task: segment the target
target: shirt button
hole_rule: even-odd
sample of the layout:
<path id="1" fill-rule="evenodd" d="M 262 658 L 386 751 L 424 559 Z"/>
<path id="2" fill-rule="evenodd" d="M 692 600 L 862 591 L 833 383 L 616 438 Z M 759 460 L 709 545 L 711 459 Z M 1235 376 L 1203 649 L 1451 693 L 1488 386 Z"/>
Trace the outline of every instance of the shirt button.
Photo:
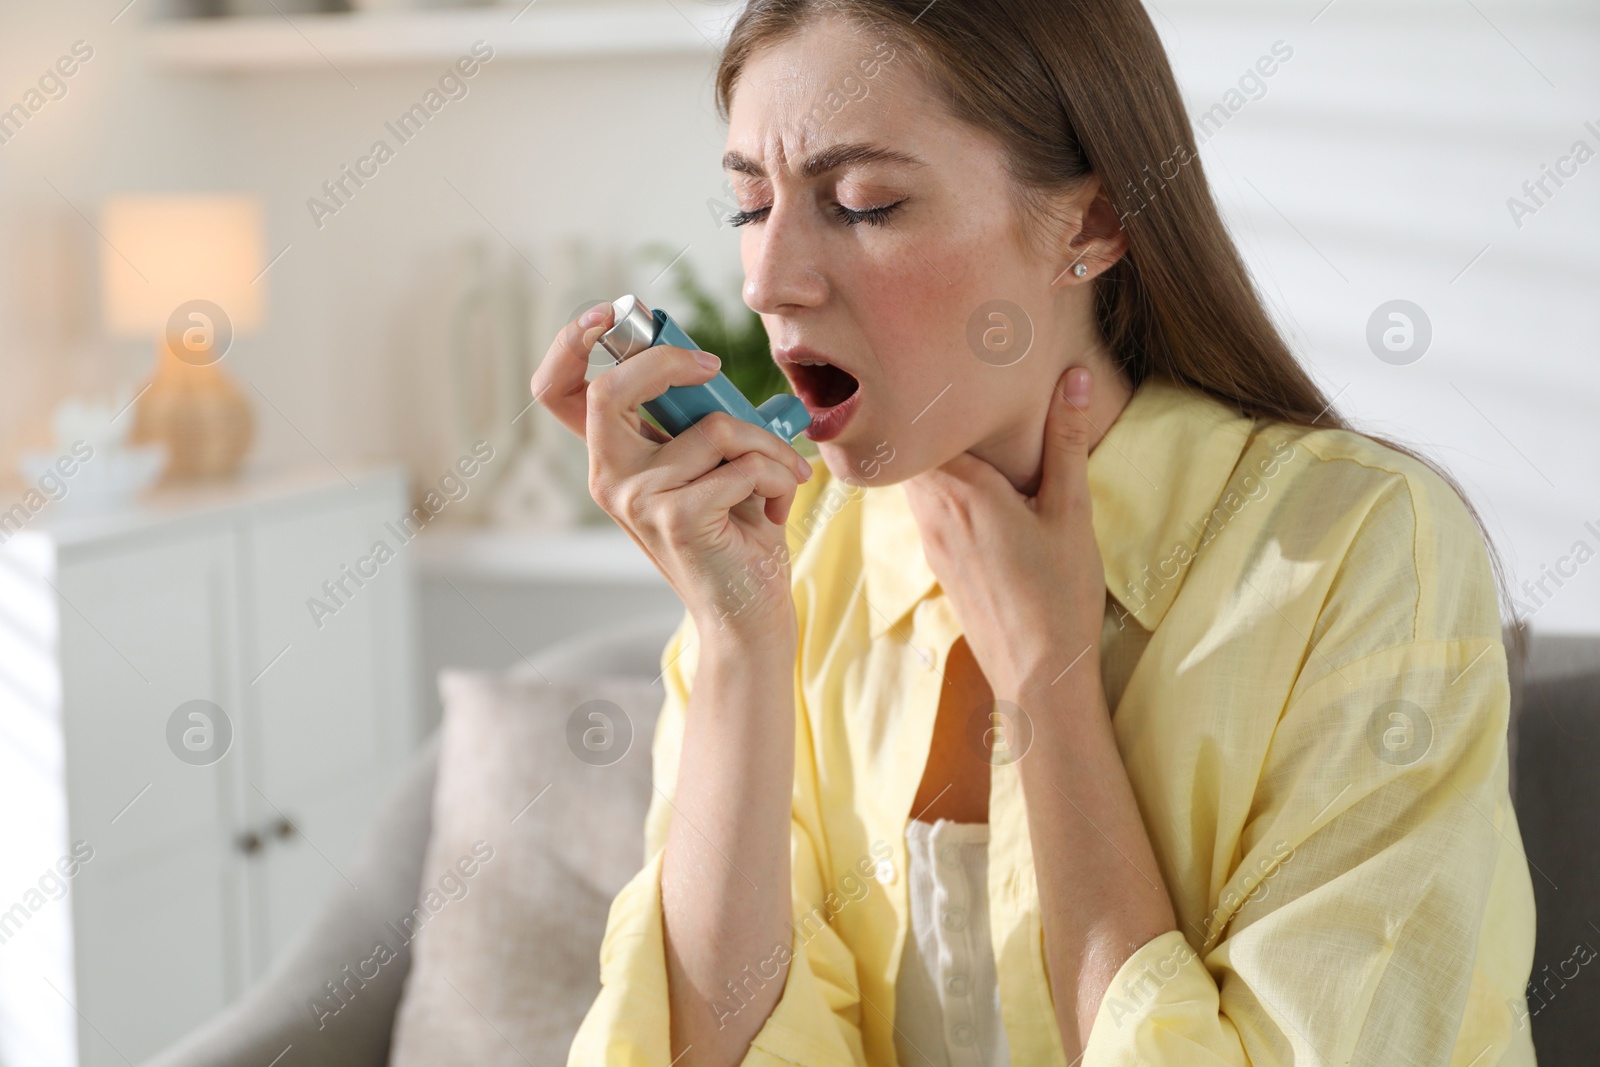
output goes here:
<path id="1" fill-rule="evenodd" d="M 960 854 L 959 847 L 952 843 L 945 843 L 939 850 L 939 858 L 941 863 L 947 867 L 954 868 L 960 866 Z"/>
<path id="2" fill-rule="evenodd" d="M 968 990 L 967 979 L 966 975 L 952 975 L 946 979 L 946 989 L 952 996 L 962 997 L 966 995 Z"/>
<path id="3" fill-rule="evenodd" d="M 958 908 L 944 910 L 941 917 L 944 925 L 948 930 L 960 930 L 964 928 L 966 923 L 966 913 L 964 909 Z"/>
<path id="4" fill-rule="evenodd" d="M 952 1039 L 957 1045 L 964 1046 L 972 1044 L 974 1039 L 974 1033 L 973 1029 L 970 1025 L 963 1023 L 954 1027 L 951 1033 Z"/>
<path id="5" fill-rule="evenodd" d="M 882 859 L 875 865 L 875 878 L 882 884 L 887 886 L 893 883 L 896 877 L 896 871 L 892 862 L 887 859 Z"/>

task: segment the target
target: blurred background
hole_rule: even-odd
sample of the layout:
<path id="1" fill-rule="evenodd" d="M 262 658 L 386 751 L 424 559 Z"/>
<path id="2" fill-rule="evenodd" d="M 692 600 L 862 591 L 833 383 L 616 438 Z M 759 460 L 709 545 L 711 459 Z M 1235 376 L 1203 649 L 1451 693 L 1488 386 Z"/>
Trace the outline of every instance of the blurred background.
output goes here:
<path id="1" fill-rule="evenodd" d="M 496 6 L 369 0 L 337 5 L 306 0 L 0 0 L 0 791 L 8 816 L 0 868 L 0 1065 L 141 1062 L 240 997 L 351 879 L 340 873 L 408 762 L 440 724 L 439 668 L 515 668 L 562 638 L 673 612 L 676 600 L 632 544 L 587 500 L 583 446 L 529 404 L 527 382 L 555 331 L 582 308 L 629 291 L 670 310 L 756 394 L 772 386 L 762 339 L 739 300 L 739 261 L 710 82 L 733 0 L 516 0 Z M 1357 424 L 1418 447 L 1458 476 L 1486 519 L 1510 572 L 1518 621 L 1571 635 L 1600 632 L 1600 27 L 1600 7 L 1580 0 L 1165 0 L 1147 5 L 1176 65 L 1215 193 L 1277 319 L 1329 394 Z"/>

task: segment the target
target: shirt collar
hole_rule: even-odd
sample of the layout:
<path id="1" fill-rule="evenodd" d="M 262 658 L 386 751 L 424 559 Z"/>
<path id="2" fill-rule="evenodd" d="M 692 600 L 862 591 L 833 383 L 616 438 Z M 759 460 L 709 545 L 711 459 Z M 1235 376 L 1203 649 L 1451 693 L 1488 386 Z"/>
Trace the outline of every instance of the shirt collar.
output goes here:
<path id="1" fill-rule="evenodd" d="M 1211 513 L 1226 486 L 1252 431 L 1253 421 L 1203 393 L 1153 377 L 1141 384 L 1089 457 L 1088 472 L 1096 538 L 1101 554 L 1109 593 L 1147 630 L 1155 630 L 1177 594 Z M 870 632 L 873 639 L 894 628 L 919 601 L 933 594 L 939 585 L 921 550 L 920 533 L 902 483 L 866 489 L 862 501 L 864 592 L 869 604 Z"/>

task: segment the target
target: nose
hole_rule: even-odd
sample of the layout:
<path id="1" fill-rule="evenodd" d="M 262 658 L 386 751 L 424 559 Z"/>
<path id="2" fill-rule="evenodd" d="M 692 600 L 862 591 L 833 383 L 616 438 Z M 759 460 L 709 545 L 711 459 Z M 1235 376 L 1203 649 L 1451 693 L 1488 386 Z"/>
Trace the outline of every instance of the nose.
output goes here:
<path id="1" fill-rule="evenodd" d="M 781 314 L 820 306 L 827 298 L 828 284 L 821 266 L 820 235 L 796 204 L 775 203 L 763 222 L 746 230 L 743 248 L 745 279 L 743 294 L 746 305 L 759 314 Z"/>

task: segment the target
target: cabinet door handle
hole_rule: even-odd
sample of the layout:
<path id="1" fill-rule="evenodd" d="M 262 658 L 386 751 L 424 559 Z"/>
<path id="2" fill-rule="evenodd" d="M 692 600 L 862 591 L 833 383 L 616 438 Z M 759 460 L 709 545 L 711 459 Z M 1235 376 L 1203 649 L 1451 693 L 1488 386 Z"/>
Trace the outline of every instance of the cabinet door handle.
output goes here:
<path id="1" fill-rule="evenodd" d="M 263 846 L 263 840 L 255 831 L 249 830 L 238 834 L 235 839 L 236 847 L 243 853 L 247 855 L 255 855 Z"/>

